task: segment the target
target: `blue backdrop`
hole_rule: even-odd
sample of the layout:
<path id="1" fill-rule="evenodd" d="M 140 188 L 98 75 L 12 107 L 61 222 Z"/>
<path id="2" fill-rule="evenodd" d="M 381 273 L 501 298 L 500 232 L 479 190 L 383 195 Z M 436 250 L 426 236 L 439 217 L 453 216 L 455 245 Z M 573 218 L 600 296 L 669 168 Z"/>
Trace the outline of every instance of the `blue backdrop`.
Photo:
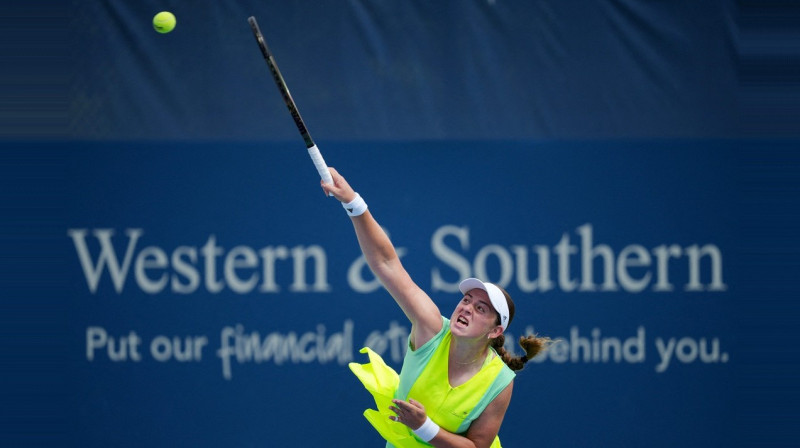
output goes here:
<path id="1" fill-rule="evenodd" d="M 63 121 L 40 110 L 35 126 L 20 109 L 2 126 L 2 230 L 4 398 L 2 440 L 11 444 L 69 446 L 383 446 L 361 413 L 374 404 L 347 367 L 367 344 L 399 369 L 409 325 L 400 310 L 364 267 L 349 219 L 336 201 L 323 196 L 317 177 L 247 26 L 247 16 L 256 16 L 322 153 L 362 195 L 397 247 L 410 274 L 448 317 L 458 299 L 457 280 L 474 275 L 505 285 L 518 305 L 509 339 L 531 331 L 561 340 L 519 374 L 500 435 L 504 446 L 779 446 L 796 437 L 797 223 L 798 161 L 796 47 L 774 44 L 777 30 L 797 42 L 789 24 L 797 9 L 775 5 L 757 13 L 747 2 L 491 1 L 460 2 L 212 2 L 96 1 L 55 9 L 69 54 L 59 92 L 68 100 Z M 174 11 L 179 23 L 171 34 L 156 34 L 149 22 L 160 9 Z M 56 64 L 28 75 L 33 80 L 46 78 Z"/>

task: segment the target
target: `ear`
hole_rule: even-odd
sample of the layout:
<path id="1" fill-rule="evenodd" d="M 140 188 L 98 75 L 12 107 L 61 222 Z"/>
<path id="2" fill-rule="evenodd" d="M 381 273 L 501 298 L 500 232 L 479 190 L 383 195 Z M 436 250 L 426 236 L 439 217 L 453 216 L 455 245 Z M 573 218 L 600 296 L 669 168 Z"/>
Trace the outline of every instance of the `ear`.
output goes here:
<path id="1" fill-rule="evenodd" d="M 501 325 L 497 325 L 488 333 L 488 337 L 489 339 L 493 339 L 499 336 L 503 333 L 503 329 Z"/>

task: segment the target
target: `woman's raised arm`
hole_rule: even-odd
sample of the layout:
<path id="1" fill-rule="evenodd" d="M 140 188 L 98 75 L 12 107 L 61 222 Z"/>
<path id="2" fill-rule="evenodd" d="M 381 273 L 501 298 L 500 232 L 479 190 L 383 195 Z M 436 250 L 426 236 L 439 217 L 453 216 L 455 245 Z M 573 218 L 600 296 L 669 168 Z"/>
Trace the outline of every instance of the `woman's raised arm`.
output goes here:
<path id="1" fill-rule="evenodd" d="M 341 175 L 334 168 L 329 168 L 333 179 L 333 184 L 320 183 L 326 194 L 330 194 L 343 203 L 351 218 L 360 247 L 370 268 L 401 308 L 412 325 L 411 338 L 414 348 L 419 347 L 429 340 L 441 330 L 442 324 L 440 311 L 430 297 L 412 280 L 403 266 L 391 241 L 366 207 L 365 203 Z"/>

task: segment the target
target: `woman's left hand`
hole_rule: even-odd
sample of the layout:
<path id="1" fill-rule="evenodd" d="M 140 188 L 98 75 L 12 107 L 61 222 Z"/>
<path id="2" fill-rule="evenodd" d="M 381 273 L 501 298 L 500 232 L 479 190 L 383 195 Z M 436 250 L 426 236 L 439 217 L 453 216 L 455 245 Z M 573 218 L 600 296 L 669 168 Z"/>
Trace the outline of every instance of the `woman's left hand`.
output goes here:
<path id="1" fill-rule="evenodd" d="M 390 417 L 394 421 L 402 423 L 413 430 L 420 428 L 427 419 L 427 417 L 424 406 L 416 400 L 409 398 L 408 402 L 397 399 L 391 400 L 395 405 L 388 408 L 395 413 L 396 417 Z"/>

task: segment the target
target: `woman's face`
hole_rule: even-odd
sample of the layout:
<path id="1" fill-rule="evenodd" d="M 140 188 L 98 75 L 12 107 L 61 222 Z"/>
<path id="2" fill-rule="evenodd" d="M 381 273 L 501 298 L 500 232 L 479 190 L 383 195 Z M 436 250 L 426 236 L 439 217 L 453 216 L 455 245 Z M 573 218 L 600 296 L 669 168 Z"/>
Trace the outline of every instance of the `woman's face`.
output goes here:
<path id="1" fill-rule="evenodd" d="M 486 338 L 491 333 L 491 337 L 495 337 L 502 332 L 502 327 L 497 324 L 498 315 L 492 306 L 490 300 L 486 291 L 477 288 L 466 292 L 462 299 L 456 307 L 450 319 L 450 328 L 453 335 L 457 336 L 473 338 Z"/>

